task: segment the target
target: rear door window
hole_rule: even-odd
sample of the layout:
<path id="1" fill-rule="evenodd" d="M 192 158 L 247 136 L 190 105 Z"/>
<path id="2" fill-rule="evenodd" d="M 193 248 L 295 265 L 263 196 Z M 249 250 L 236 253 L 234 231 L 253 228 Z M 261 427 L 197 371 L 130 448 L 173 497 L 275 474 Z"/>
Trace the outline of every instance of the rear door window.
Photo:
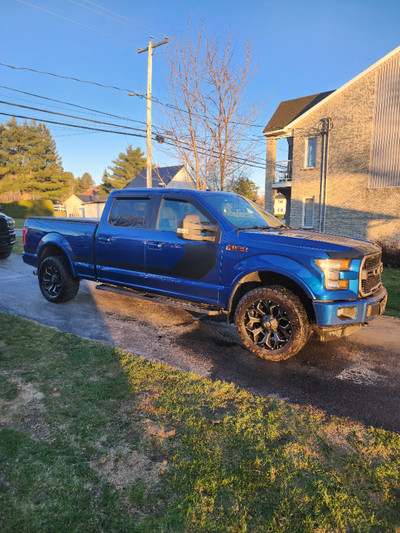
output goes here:
<path id="1" fill-rule="evenodd" d="M 149 213 L 150 198 L 116 198 L 113 203 L 109 217 L 109 223 L 113 226 L 135 228 L 144 228 L 148 227 Z"/>

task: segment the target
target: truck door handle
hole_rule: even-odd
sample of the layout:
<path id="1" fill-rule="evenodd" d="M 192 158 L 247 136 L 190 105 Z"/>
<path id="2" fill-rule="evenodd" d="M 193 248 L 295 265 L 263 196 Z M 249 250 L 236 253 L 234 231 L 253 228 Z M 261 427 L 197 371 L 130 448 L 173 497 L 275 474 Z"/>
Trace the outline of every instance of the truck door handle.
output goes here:
<path id="1" fill-rule="evenodd" d="M 111 237 L 109 236 L 103 235 L 102 235 L 98 236 L 98 238 L 99 242 L 108 243 L 112 242 L 111 241 Z"/>
<path id="2" fill-rule="evenodd" d="M 162 243 L 160 242 L 154 242 L 150 241 L 149 243 L 148 241 L 148 247 L 149 249 L 160 250 L 162 249 Z"/>

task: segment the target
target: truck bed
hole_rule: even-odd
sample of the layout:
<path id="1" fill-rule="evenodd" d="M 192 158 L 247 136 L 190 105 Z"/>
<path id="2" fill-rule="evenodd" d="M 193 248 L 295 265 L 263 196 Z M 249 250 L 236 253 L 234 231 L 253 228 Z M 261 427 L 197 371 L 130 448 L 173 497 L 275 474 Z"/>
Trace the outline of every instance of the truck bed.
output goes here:
<path id="1" fill-rule="evenodd" d="M 30 217 L 26 220 L 24 228 L 27 232 L 25 250 L 23 257 L 25 262 L 37 268 L 41 247 L 51 240 L 55 244 L 59 246 L 70 260 L 74 275 L 91 279 L 95 279 L 94 254 L 94 238 L 98 224 L 98 219 L 55 217 Z"/>

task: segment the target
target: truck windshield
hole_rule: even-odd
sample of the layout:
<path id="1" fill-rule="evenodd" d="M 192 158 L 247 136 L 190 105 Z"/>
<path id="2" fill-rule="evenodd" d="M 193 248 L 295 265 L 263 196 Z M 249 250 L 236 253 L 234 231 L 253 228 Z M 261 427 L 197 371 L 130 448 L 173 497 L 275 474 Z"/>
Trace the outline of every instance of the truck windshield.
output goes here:
<path id="1" fill-rule="evenodd" d="M 226 219 L 237 229 L 256 229 L 271 228 L 286 227 L 281 221 L 273 216 L 258 205 L 243 197 L 228 193 L 210 193 L 207 198 L 208 202 Z"/>

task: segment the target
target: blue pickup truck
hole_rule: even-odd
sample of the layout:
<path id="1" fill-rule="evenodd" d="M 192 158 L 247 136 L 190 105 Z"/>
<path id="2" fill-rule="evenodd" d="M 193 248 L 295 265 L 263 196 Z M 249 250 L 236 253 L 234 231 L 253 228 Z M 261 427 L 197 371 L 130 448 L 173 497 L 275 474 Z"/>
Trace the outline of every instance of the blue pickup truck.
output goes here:
<path id="1" fill-rule="evenodd" d="M 348 334 L 384 312 L 388 294 L 381 282 L 381 249 L 371 242 L 309 231 L 292 229 L 247 199 L 232 193 L 160 188 L 156 189 L 124 189 L 110 194 L 100 221 L 88 219 L 33 217 L 28 218 L 23 229 L 24 247 L 23 262 L 35 267 L 42 295 L 51 302 L 60 303 L 72 299 L 78 292 L 80 279 L 98 281 L 97 288 L 165 301 L 205 314 L 226 314 L 229 322 L 234 322 L 240 340 L 247 349 L 260 358 L 277 361 L 290 358 L 301 350 L 313 331 L 322 341 Z"/>

